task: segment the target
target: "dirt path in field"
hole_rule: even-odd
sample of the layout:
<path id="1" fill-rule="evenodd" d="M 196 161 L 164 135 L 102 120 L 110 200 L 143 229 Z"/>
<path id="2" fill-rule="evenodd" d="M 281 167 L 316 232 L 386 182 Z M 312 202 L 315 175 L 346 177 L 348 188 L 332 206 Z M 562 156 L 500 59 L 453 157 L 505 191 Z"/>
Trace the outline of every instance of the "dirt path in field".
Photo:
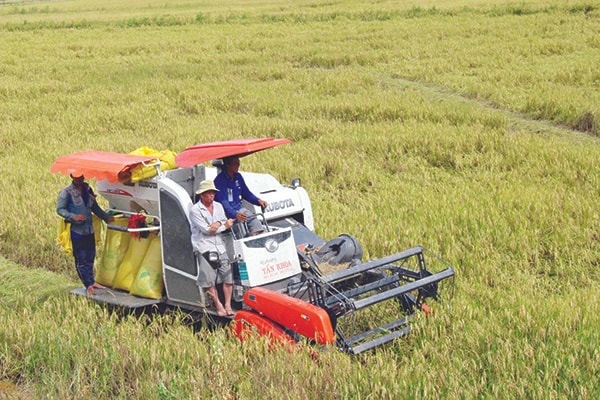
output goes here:
<path id="1" fill-rule="evenodd" d="M 413 90 L 422 93 L 426 99 L 432 102 L 448 102 L 466 104 L 474 108 L 479 108 L 484 110 L 503 114 L 509 121 L 508 129 L 510 132 L 525 131 L 540 134 L 566 136 L 583 140 L 592 140 L 597 142 L 600 138 L 589 132 L 583 132 L 562 124 L 547 120 L 542 120 L 536 119 L 529 115 L 517 112 L 510 109 L 504 108 L 494 102 L 481 99 L 476 99 L 454 92 L 450 89 L 442 86 L 438 86 L 428 83 L 387 76 L 382 78 L 382 84 L 397 88 L 401 90 Z"/>

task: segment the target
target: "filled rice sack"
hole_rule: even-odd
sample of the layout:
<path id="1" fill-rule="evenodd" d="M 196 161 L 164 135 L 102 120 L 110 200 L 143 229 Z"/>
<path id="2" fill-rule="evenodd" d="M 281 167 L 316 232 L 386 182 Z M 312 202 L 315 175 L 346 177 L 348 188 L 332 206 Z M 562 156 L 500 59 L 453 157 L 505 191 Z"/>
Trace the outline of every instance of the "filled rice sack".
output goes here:
<path id="1" fill-rule="evenodd" d="M 140 266 L 136 277 L 131 287 L 130 294 L 146 298 L 157 299 L 161 299 L 163 292 L 162 265 L 161 252 L 161 245 L 160 238 L 158 236 L 152 239 L 144 258 Z"/>
<path id="2" fill-rule="evenodd" d="M 144 258 L 151 241 L 156 235 L 152 235 L 146 238 L 130 238 L 126 254 L 120 264 L 114 279 L 113 288 L 129 291 L 137 275 L 140 266 Z"/>
<path id="3" fill-rule="evenodd" d="M 104 248 L 101 261 L 96 276 L 96 281 L 101 284 L 107 286 L 112 287 L 114 284 L 115 277 L 120 264 L 122 261 L 127 251 L 130 238 L 129 233 L 111 229 L 107 229 L 105 235 Z M 129 220 L 126 217 L 117 217 L 111 224 L 126 227 Z"/>

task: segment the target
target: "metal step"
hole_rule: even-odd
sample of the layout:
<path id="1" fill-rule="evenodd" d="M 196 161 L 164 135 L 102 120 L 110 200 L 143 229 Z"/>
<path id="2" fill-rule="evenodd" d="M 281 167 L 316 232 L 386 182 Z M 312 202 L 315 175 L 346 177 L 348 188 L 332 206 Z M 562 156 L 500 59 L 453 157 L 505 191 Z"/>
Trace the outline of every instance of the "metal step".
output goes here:
<path id="1" fill-rule="evenodd" d="M 90 298 L 98 302 L 114 306 L 119 306 L 128 309 L 136 309 L 159 304 L 164 302 L 164 299 L 151 299 L 138 297 L 123 291 L 109 288 L 101 289 L 96 289 L 96 295 L 88 295 L 85 288 L 78 288 L 73 290 L 69 293 L 76 295 Z"/>

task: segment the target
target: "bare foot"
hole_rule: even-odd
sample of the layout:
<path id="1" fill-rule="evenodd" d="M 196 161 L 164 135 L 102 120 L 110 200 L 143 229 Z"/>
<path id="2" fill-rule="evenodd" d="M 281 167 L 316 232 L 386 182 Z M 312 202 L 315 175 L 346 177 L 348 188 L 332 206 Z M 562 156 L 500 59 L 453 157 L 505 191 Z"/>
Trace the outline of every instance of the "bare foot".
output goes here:
<path id="1" fill-rule="evenodd" d="M 229 316 L 234 315 L 234 311 L 229 307 L 227 307 L 225 308 L 226 312 L 227 313 L 225 314 Z"/>
<path id="2" fill-rule="evenodd" d="M 227 311 L 225 309 L 222 304 L 217 304 L 216 307 L 217 311 L 217 315 L 222 317 L 227 315 Z"/>

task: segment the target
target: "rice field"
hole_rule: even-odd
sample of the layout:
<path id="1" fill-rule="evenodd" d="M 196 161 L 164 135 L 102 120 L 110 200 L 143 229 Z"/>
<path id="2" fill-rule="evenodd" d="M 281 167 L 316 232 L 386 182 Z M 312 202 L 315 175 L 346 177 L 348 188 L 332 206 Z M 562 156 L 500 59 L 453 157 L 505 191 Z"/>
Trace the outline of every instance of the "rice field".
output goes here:
<path id="1" fill-rule="evenodd" d="M 0 1 L 0 175 L 0 398 L 125 398 L 130 399 L 221 398 L 228 399 L 503 398 L 596 398 L 600 395 L 599 238 L 600 3 L 596 1 L 387 1 L 210 1 L 5 1 Z M 186 314 L 120 318 L 67 292 L 80 285 L 70 259 L 56 248 L 56 197 L 69 178 L 49 173 L 50 166 L 59 155 L 91 149 L 128 153 L 142 146 L 177 151 L 201 142 L 252 137 L 286 137 L 293 143 L 244 158 L 241 169 L 272 174 L 284 183 L 298 176 L 311 196 L 317 234 L 330 239 L 344 232 L 358 238 L 367 258 L 380 257 L 420 244 L 452 263 L 457 273 L 453 298 L 437 306 L 435 315 L 417 320 L 412 335 L 376 352 L 352 357 L 333 349 L 320 349 L 317 361 L 307 348 L 292 352 L 271 348 L 262 340 L 241 344 L 225 330 L 192 329 Z"/>

